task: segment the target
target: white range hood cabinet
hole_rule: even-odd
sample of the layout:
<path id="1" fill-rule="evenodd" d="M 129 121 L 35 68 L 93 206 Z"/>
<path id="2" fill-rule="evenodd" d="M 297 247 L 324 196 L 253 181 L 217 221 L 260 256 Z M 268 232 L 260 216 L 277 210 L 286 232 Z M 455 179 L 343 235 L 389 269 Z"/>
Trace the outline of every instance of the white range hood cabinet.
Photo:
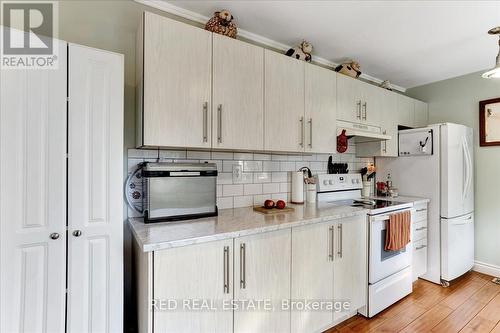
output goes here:
<path id="1" fill-rule="evenodd" d="M 391 140 L 393 136 L 387 135 L 382 133 L 380 127 L 373 126 L 348 122 L 344 121 L 337 121 L 337 135 L 341 134 L 342 130 L 346 129 L 346 135 L 349 137 L 355 137 L 356 142 L 370 142 L 387 140 Z"/>

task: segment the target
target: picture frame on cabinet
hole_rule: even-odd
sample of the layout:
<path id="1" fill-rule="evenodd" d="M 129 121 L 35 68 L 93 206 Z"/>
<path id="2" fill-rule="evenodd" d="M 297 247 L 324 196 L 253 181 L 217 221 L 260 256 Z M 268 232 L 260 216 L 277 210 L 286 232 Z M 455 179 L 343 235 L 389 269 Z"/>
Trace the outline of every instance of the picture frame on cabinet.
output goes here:
<path id="1" fill-rule="evenodd" d="M 486 100 L 479 102 L 479 139 L 481 147 L 490 146 L 500 146 L 500 98 L 496 98 L 492 99 Z"/>

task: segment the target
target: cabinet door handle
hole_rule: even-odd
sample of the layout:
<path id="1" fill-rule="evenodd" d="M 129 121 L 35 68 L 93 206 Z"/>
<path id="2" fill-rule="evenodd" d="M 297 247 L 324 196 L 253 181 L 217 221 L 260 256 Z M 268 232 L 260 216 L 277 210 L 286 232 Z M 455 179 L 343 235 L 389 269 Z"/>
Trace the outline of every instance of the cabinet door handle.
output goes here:
<path id="1" fill-rule="evenodd" d="M 334 226 L 330 226 L 329 229 L 329 259 L 330 261 L 334 261 Z"/>
<path id="2" fill-rule="evenodd" d="M 367 120 L 367 102 L 364 102 L 363 105 L 364 112 L 363 119 L 366 120 Z"/>
<path id="3" fill-rule="evenodd" d="M 203 105 L 203 142 L 207 142 L 208 140 L 208 102 L 205 102 Z"/>
<path id="4" fill-rule="evenodd" d="M 338 225 L 339 239 L 339 249 L 337 254 L 341 259 L 343 255 L 343 228 L 342 224 L 340 224 Z"/>
<path id="5" fill-rule="evenodd" d="M 387 140 L 383 140 L 382 143 L 383 141 L 383 149 L 382 149 L 384 153 L 387 153 Z M 386 136 L 387 132 L 385 129 L 383 132 L 384 136 L 385 134 Z"/>
<path id="6" fill-rule="evenodd" d="M 245 290 L 246 286 L 246 247 L 244 242 L 240 246 L 240 288 Z"/>
<path id="7" fill-rule="evenodd" d="M 219 104 L 218 107 L 217 111 L 218 115 L 218 134 L 217 139 L 218 143 L 222 143 L 222 104 Z"/>
<path id="8" fill-rule="evenodd" d="M 224 293 L 229 294 L 229 246 L 224 246 L 224 259 L 223 257 L 224 265 L 223 269 L 224 279 L 224 285 L 223 287 Z"/>
<path id="9" fill-rule="evenodd" d="M 361 119 L 361 101 L 360 99 L 357 103 L 357 118 L 360 119 Z"/>
<path id="10" fill-rule="evenodd" d="M 416 229 L 414 230 L 416 231 L 420 231 L 425 230 L 428 228 L 426 227 L 421 227 Z"/>
<path id="11" fill-rule="evenodd" d="M 301 134 L 301 140 L 299 144 L 301 148 L 302 147 L 304 146 L 304 117 L 301 117 L 299 121 L 300 122 Z"/>
<path id="12" fill-rule="evenodd" d="M 310 118 L 308 122 L 309 124 L 310 129 L 309 136 L 309 147 L 312 148 L 313 136 L 313 129 L 312 118 Z"/>
<path id="13" fill-rule="evenodd" d="M 423 249 L 427 247 L 427 245 L 422 245 L 420 246 L 415 248 L 415 250 L 419 250 Z"/>

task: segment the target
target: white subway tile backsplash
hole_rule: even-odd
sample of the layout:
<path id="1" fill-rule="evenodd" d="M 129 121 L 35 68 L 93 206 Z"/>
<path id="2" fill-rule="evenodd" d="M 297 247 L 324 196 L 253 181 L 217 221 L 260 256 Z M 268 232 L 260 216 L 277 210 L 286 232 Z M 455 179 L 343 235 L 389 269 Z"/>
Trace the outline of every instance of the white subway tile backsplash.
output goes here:
<path id="1" fill-rule="evenodd" d="M 254 173 L 254 183 L 266 183 L 271 182 L 271 173 L 267 172 L 257 172 L 259 173 Z"/>
<path id="2" fill-rule="evenodd" d="M 192 151 L 188 150 L 187 153 L 187 158 L 190 159 L 211 160 L 211 153 L 208 151 Z"/>
<path id="3" fill-rule="evenodd" d="M 266 194 L 279 193 L 280 191 L 280 184 L 278 183 L 265 183 L 267 184 L 263 184 L 262 191 L 262 193 Z"/>
<path id="4" fill-rule="evenodd" d="M 252 153 L 244 153 L 236 152 L 232 155 L 234 155 L 233 159 L 236 160 L 253 160 L 254 158 L 254 154 Z"/>
<path id="5" fill-rule="evenodd" d="M 349 172 L 357 172 L 368 164 L 374 161 L 370 158 L 356 158 L 354 140 L 349 140 L 349 148 L 347 152 L 342 154 L 335 153 L 329 154 L 283 154 L 239 152 L 227 152 L 191 150 L 160 150 L 161 161 L 189 162 L 207 162 L 216 163 L 218 169 L 217 186 L 217 204 L 219 209 L 260 205 L 267 199 L 291 201 L 291 172 L 305 166 L 310 168 L 314 174 L 321 174 L 326 173 L 328 156 L 332 155 L 334 163 L 348 163 Z M 135 165 L 144 161 L 156 162 L 158 150 L 128 149 L 128 168 L 129 172 L 135 169 Z M 240 179 L 233 179 L 233 165 L 241 165 L 242 171 Z"/>
<path id="6" fill-rule="evenodd" d="M 289 173 L 287 172 L 273 172 L 272 175 L 272 182 L 284 182 L 288 181 L 289 175 Z"/>
<path id="7" fill-rule="evenodd" d="M 254 155 L 254 160 L 260 160 L 264 161 L 271 160 L 271 154 L 265 154 L 257 153 L 252 154 Z"/>
<path id="8" fill-rule="evenodd" d="M 257 172 L 262 171 L 262 161 L 243 161 L 243 171 L 246 172 Z"/>
<path id="9" fill-rule="evenodd" d="M 211 159 L 232 160 L 233 158 L 233 153 L 231 152 L 212 152 L 211 155 L 212 155 Z"/>
<path id="10" fill-rule="evenodd" d="M 248 207 L 253 205 L 253 196 L 251 195 L 249 196 L 235 196 L 234 199 L 234 208 Z"/>
<path id="11" fill-rule="evenodd" d="M 262 184 L 245 184 L 244 187 L 244 195 L 255 195 L 264 193 L 262 191 L 263 187 Z"/>
<path id="12" fill-rule="evenodd" d="M 263 170 L 261 171 L 272 172 L 280 171 L 280 162 L 278 161 L 264 161 L 263 164 Z"/>
<path id="13" fill-rule="evenodd" d="M 223 185 L 223 195 L 224 197 L 229 196 L 239 196 L 243 195 L 243 185 L 239 184 L 235 185 Z"/>
<path id="14" fill-rule="evenodd" d="M 280 171 L 296 171 L 295 164 L 295 162 L 280 162 Z"/>
<path id="15" fill-rule="evenodd" d="M 220 197 L 218 198 L 217 199 L 217 208 L 220 209 L 226 209 L 233 208 L 233 197 Z"/>

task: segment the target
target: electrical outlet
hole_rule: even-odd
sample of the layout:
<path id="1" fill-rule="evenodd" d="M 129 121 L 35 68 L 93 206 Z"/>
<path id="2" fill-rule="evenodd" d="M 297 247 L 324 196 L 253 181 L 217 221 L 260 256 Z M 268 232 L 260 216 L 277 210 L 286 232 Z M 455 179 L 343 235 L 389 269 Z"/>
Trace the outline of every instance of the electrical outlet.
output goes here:
<path id="1" fill-rule="evenodd" d="M 233 177 L 233 183 L 240 183 L 242 180 L 242 165 L 238 164 L 234 164 L 233 166 L 233 170 L 232 175 L 233 173 L 232 179 Z"/>

